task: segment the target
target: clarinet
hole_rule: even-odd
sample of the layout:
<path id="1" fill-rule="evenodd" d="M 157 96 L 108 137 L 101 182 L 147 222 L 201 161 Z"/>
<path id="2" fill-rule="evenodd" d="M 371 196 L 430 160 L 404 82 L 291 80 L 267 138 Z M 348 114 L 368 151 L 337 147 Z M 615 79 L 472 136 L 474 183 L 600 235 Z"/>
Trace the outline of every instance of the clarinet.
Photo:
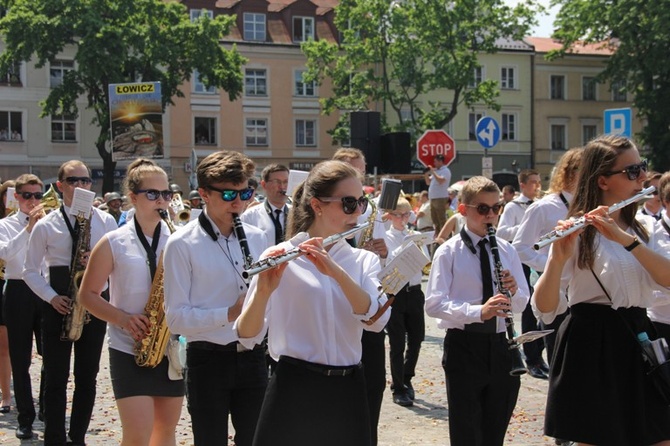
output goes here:
<path id="1" fill-rule="evenodd" d="M 510 371 L 510 375 L 515 376 L 521 376 L 527 372 L 526 367 L 524 366 L 520 350 L 520 345 L 516 342 L 513 316 L 512 312 L 508 311 L 505 320 L 509 349 L 512 361 L 512 367 Z M 496 230 L 491 224 L 487 224 L 487 233 L 489 240 L 491 251 L 495 264 L 495 270 L 498 292 L 504 295 L 511 300 L 511 294 L 503 285 L 503 274 L 502 276 L 503 266 L 500 257 L 496 237 Z"/>
<path id="2" fill-rule="evenodd" d="M 244 270 L 248 270 L 253 263 L 253 258 L 251 254 L 243 227 L 243 224 L 238 214 L 232 214 L 233 218 L 233 227 L 239 242 L 244 259 Z"/>

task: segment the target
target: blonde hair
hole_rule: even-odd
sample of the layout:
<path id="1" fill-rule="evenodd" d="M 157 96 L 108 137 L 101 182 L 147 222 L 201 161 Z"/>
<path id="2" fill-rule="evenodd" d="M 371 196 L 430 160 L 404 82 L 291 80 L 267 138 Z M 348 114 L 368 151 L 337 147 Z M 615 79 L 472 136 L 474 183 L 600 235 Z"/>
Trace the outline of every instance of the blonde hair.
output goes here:
<path id="1" fill-rule="evenodd" d="M 144 158 L 138 158 L 128 165 L 126 172 L 126 176 L 124 180 L 123 188 L 126 195 L 130 192 L 134 193 L 141 188 L 141 183 L 148 175 L 157 174 L 162 174 L 167 182 L 167 174 L 163 169 L 152 160 Z"/>
<path id="2" fill-rule="evenodd" d="M 479 193 L 484 192 L 495 192 L 500 194 L 500 190 L 495 182 L 483 176 L 473 176 L 465 184 L 460 194 L 461 203 L 470 204 Z"/>
<path id="3" fill-rule="evenodd" d="M 559 193 L 564 190 L 572 192 L 576 183 L 582 159 L 584 149 L 581 147 L 576 147 L 568 150 L 560 159 L 556 165 L 550 181 L 549 193 Z"/>

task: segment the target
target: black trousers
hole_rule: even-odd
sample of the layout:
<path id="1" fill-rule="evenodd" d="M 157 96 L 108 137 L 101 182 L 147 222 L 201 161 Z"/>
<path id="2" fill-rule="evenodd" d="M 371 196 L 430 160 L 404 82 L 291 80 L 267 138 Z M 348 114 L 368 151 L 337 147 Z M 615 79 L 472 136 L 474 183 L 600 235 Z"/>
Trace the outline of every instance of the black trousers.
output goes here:
<path id="1" fill-rule="evenodd" d="M 66 403 L 67 385 L 70 373 L 70 360 L 74 347 L 74 390 L 68 435 L 72 441 L 83 444 L 93 410 L 96 394 L 96 381 L 104 338 L 106 331 L 106 322 L 92 316 L 89 323 L 84 326 L 81 337 L 75 342 L 60 340 L 64 318 L 49 303 L 42 301 L 42 331 L 43 361 L 45 373 L 44 402 L 45 428 L 44 437 L 45 445 L 54 446 L 66 445 Z M 51 268 L 52 288 L 61 295 L 66 295 L 69 279 L 68 267 Z M 108 293 L 104 292 L 102 296 L 108 299 Z"/>
<path id="2" fill-rule="evenodd" d="M 396 294 L 392 307 L 391 315 L 386 328 L 388 334 L 390 349 L 390 365 L 392 380 L 392 388 L 394 392 L 404 392 L 405 384 L 410 382 L 414 376 L 421 346 L 425 336 L 425 329 L 424 306 L 425 298 L 420 285 L 410 288 L 404 288 Z"/>
<path id="3" fill-rule="evenodd" d="M 450 328 L 445 336 L 444 345 L 443 367 L 445 371 L 449 414 L 450 441 L 452 446 L 492 446 L 503 445 L 507 427 L 517 400 L 520 384 L 520 378 L 509 374 L 512 365 L 505 333 L 494 334 L 474 333 Z"/>
<path id="4" fill-rule="evenodd" d="M 3 311 L 7 328 L 10 359 L 12 371 L 14 393 L 18 415 L 17 420 L 20 427 L 31 427 L 36 416 L 33 398 L 30 371 L 34 335 L 38 354 L 43 355 L 41 332 L 41 323 L 42 301 L 22 280 L 8 280 L 5 289 L 3 303 Z M 39 397 L 40 408 L 43 404 L 44 369 L 42 369 Z"/>
<path id="5" fill-rule="evenodd" d="M 669 345 L 670 343 L 670 325 L 665 323 L 657 322 L 652 321 L 653 324 L 659 338 L 664 337 Z"/>
<path id="6" fill-rule="evenodd" d="M 362 360 L 366 385 L 370 424 L 371 445 L 376 446 L 378 442 L 378 436 L 377 432 L 384 391 L 386 386 L 385 343 L 385 334 L 383 330 L 379 333 L 367 331 L 363 331 L 362 340 Z"/>
<path id="7" fill-rule="evenodd" d="M 235 445 L 240 446 L 251 446 L 267 385 L 268 375 L 264 348 L 259 347 L 253 350 L 239 353 L 233 349 L 228 351 L 214 350 L 219 344 L 197 342 L 206 348 L 196 348 L 191 342 L 187 349 L 186 388 L 188 410 L 191 416 L 195 446 L 221 445 L 226 442 L 228 435 L 228 415 L 230 414 L 235 433 Z"/>
<path id="8" fill-rule="evenodd" d="M 542 352 L 544 348 L 544 339 L 537 339 L 537 340 L 522 344 L 523 349 L 526 359 L 526 363 L 529 367 L 538 365 L 542 363 Z M 522 333 L 538 330 L 539 326 L 538 320 L 533 313 L 530 299 L 522 313 L 522 318 L 521 323 Z M 523 263 L 524 274 L 531 296 L 533 291 L 530 281 L 531 268 Z"/>

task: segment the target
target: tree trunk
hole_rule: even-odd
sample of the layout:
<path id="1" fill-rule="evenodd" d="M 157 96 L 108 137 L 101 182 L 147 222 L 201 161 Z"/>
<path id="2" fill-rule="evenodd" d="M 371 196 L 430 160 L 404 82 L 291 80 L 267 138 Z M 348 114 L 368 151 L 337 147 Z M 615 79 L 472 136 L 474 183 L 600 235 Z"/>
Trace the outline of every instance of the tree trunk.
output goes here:
<path id="1" fill-rule="evenodd" d="M 104 140 L 97 143 L 97 148 L 100 155 L 103 161 L 103 178 L 102 191 L 103 195 L 108 192 L 114 192 L 114 174 L 116 163 L 112 159 L 112 154 L 107 151 L 106 145 Z"/>

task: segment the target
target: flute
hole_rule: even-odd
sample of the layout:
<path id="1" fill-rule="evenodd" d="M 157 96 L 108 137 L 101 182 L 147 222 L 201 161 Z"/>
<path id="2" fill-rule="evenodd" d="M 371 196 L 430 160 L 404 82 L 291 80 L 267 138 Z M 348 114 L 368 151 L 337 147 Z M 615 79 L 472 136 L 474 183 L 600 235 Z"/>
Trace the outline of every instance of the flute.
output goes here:
<path id="1" fill-rule="evenodd" d="M 560 229 L 552 231 L 542 236 L 537 243 L 534 244 L 534 249 L 538 250 L 554 242 L 583 228 L 587 223 L 586 218 L 582 216 L 576 219 L 571 219 L 574 223 L 571 227 L 564 229 Z M 609 207 L 608 214 L 616 211 L 632 203 L 639 201 L 657 189 L 653 186 L 644 189 L 632 197 L 617 203 Z"/>
<path id="2" fill-rule="evenodd" d="M 255 275 L 298 257 L 304 253 L 297 247 L 276 256 L 271 256 L 260 260 L 254 263 L 247 269 L 242 272 L 243 279 L 247 279 Z M 369 221 L 368 222 L 358 225 L 350 229 L 330 236 L 324 239 L 322 244 L 324 248 L 329 246 L 337 242 L 342 238 L 346 238 L 359 232 L 365 229 L 373 223 Z"/>

